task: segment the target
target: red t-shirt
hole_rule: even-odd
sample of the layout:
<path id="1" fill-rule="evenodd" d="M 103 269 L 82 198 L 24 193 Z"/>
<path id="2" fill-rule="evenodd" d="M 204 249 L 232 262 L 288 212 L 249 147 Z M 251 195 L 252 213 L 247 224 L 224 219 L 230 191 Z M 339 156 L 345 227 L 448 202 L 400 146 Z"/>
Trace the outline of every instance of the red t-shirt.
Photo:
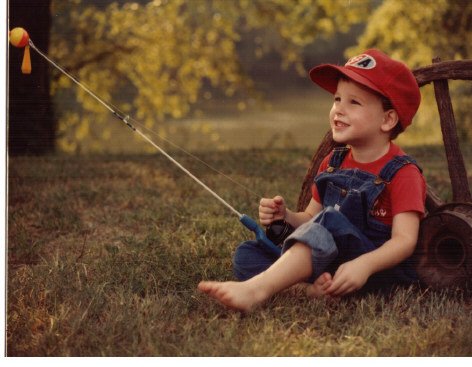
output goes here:
<path id="1" fill-rule="evenodd" d="M 376 219 L 385 224 L 392 225 L 393 217 L 397 214 L 404 212 L 413 211 L 420 213 L 422 217 L 425 212 L 426 186 L 425 179 L 416 165 L 412 164 L 408 164 L 401 168 L 396 174 L 391 182 L 387 184 L 384 190 L 375 203 L 371 213 Z M 340 168 L 351 169 L 356 168 L 373 174 L 378 175 L 384 166 L 395 156 L 405 155 L 401 148 L 391 142 L 390 148 L 387 154 L 375 161 L 368 163 L 360 163 L 354 160 L 351 151 L 348 152 Z M 318 174 L 326 170 L 332 154 L 331 152 L 322 162 L 319 167 Z M 312 186 L 312 193 L 314 200 L 321 203 L 315 183 Z"/>

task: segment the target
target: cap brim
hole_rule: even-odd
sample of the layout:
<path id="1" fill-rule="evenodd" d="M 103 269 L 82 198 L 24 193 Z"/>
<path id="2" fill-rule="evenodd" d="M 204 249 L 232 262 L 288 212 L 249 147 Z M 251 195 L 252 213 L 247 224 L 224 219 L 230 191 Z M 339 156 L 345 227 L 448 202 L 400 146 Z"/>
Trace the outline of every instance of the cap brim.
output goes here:
<path id="1" fill-rule="evenodd" d="M 384 96 L 384 93 L 377 87 L 366 78 L 360 75 L 353 70 L 342 66 L 338 66 L 330 64 L 324 64 L 315 67 L 311 69 L 309 73 L 310 79 L 324 89 L 333 94 L 336 93 L 338 81 L 341 75 L 343 75 L 368 88 Z"/>

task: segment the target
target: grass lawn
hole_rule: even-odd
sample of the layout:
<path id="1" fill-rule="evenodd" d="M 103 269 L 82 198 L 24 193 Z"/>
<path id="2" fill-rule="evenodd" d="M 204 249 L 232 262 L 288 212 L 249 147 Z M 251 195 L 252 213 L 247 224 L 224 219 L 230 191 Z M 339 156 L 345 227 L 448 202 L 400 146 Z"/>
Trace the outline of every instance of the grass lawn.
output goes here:
<path id="1" fill-rule="evenodd" d="M 472 306 L 470 295 L 454 290 L 435 291 L 431 290 L 403 289 L 389 295 L 373 295 L 355 296 L 338 301 L 326 300 L 308 300 L 294 290 L 282 292 L 249 316 L 229 311 L 196 292 L 196 284 L 203 279 L 231 280 L 231 256 L 238 243 L 252 237 L 233 214 L 160 155 L 18 157 L 9 159 L 8 195 L 7 356 L 472 356 Z M 241 212 L 256 218 L 259 196 L 283 194 L 293 208 L 313 151 L 306 149 L 272 149 L 199 153 L 200 157 L 252 191 L 248 192 L 202 165 L 179 153 L 175 156 L 195 174 Z M 423 167 L 429 183 L 447 200 L 451 195 L 442 147 L 409 148 Z M 463 150 L 469 173 L 472 173 L 472 148 Z"/>

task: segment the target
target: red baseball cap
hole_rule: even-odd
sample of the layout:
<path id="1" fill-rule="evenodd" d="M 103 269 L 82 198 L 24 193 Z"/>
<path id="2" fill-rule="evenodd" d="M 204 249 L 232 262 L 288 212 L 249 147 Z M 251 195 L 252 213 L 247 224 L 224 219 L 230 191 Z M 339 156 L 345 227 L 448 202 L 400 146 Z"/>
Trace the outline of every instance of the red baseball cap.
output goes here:
<path id="1" fill-rule="evenodd" d="M 416 80 L 410 69 L 403 63 L 392 59 L 381 51 L 374 49 L 369 49 L 362 54 L 351 58 L 344 66 L 339 66 L 331 64 L 323 64 L 313 68 L 309 73 L 311 80 L 332 94 L 336 92 L 339 78 L 341 74 L 359 83 L 388 98 L 399 115 L 399 119 L 403 130 L 411 123 L 414 116 L 418 109 L 421 99 L 419 88 Z"/>

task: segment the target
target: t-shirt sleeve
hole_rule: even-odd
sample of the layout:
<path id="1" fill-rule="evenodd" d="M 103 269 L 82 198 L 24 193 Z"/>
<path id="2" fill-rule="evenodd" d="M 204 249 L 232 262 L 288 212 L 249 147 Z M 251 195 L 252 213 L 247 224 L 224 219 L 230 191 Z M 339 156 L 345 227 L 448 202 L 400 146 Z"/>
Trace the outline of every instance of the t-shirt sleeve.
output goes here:
<path id="1" fill-rule="evenodd" d="M 324 171 L 328 168 L 328 165 L 331 154 L 330 154 L 326 156 L 321 163 L 318 169 L 317 175 Z M 311 188 L 312 194 L 313 199 L 317 202 L 321 204 L 322 204 L 319 195 L 316 185 L 316 184 L 313 183 Z"/>
<path id="2" fill-rule="evenodd" d="M 399 170 L 392 181 L 389 186 L 390 191 L 391 203 L 392 217 L 399 213 L 411 211 L 417 212 L 424 216 L 425 210 L 426 188 L 426 183 L 424 178 L 417 166 L 410 164 Z"/>

